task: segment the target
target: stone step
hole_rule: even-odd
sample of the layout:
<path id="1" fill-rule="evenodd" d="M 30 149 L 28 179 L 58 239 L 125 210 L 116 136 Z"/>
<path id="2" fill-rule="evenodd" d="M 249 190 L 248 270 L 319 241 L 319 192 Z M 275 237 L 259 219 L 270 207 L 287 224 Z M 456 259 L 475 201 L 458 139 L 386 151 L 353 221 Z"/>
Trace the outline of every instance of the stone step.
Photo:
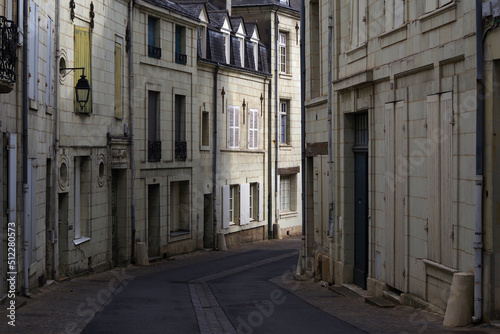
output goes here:
<path id="1" fill-rule="evenodd" d="M 392 291 L 388 290 L 387 290 L 383 292 L 383 298 L 393 303 L 394 304 L 401 304 L 401 299 L 400 295 Z"/>
<path id="2" fill-rule="evenodd" d="M 365 302 L 372 305 L 383 308 L 395 307 L 395 304 L 386 299 L 379 297 L 370 296 L 365 298 Z"/>

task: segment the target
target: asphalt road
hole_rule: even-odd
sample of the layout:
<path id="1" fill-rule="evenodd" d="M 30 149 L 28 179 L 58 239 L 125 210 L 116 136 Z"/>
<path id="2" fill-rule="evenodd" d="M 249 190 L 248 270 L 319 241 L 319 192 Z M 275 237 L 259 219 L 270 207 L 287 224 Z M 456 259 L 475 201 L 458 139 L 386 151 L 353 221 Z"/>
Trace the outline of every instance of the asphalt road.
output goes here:
<path id="1" fill-rule="evenodd" d="M 266 250 L 255 249 L 243 253 L 137 277 L 129 282 L 121 291 L 115 292 L 112 299 L 93 319 L 84 330 L 84 334 L 109 333 L 174 333 L 179 334 L 204 333 L 330 333 L 364 333 L 364 332 L 313 306 L 288 291 L 294 286 L 285 289 L 269 281 L 286 275 L 292 271 L 298 255 L 296 249 Z"/>

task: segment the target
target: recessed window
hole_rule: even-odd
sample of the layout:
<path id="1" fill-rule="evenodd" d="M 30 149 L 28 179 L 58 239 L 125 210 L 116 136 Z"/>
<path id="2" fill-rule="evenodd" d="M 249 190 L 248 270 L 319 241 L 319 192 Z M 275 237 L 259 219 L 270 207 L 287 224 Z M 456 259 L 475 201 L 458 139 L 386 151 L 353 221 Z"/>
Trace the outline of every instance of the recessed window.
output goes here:
<path id="1" fill-rule="evenodd" d="M 240 110 L 238 106 L 229 106 L 228 109 L 228 148 L 238 148 L 239 146 L 239 116 Z"/>
<path id="2" fill-rule="evenodd" d="M 282 73 L 287 73 L 287 42 L 288 34 L 286 33 L 280 32 L 279 35 L 279 72 Z"/>
<path id="3" fill-rule="evenodd" d="M 147 38 L 148 42 L 148 57 L 159 59 L 161 58 L 160 35 L 160 20 L 154 17 L 148 16 L 148 34 Z"/>
<path id="4" fill-rule="evenodd" d="M 283 101 L 283 99 L 280 103 L 279 118 L 280 132 L 279 136 L 280 140 L 280 144 L 290 144 L 289 123 L 289 102 L 287 101 Z"/>
<path id="5" fill-rule="evenodd" d="M 175 30 L 175 62 L 178 64 L 186 65 L 187 63 L 186 46 L 186 28 L 182 26 L 176 25 Z"/>
<path id="6" fill-rule="evenodd" d="M 248 148 L 251 149 L 258 149 L 259 127 L 258 109 L 250 109 L 249 112 L 249 123 L 248 121 L 249 127 L 248 131 L 249 133 L 248 144 Z"/>
<path id="7" fill-rule="evenodd" d="M 160 93 L 155 91 L 148 91 L 148 118 L 147 123 L 148 127 L 147 131 L 148 137 L 148 161 L 152 162 L 156 162 L 161 160 L 161 151 L 160 122 L 159 101 L 160 97 Z"/>
<path id="8" fill-rule="evenodd" d="M 170 229 L 171 235 L 174 236 L 189 233 L 190 229 L 190 202 L 189 181 L 182 181 L 178 182 L 171 182 L 170 197 L 170 220 L 171 224 Z"/>

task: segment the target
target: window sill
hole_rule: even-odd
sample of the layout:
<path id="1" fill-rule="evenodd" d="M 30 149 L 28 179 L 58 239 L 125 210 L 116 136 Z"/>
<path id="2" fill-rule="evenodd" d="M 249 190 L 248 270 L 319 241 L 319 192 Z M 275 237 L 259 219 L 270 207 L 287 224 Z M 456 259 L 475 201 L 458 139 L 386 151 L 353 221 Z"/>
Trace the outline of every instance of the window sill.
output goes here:
<path id="1" fill-rule="evenodd" d="M 290 74 L 282 72 L 279 73 L 279 78 L 282 79 L 288 80 L 292 80 L 293 76 Z"/>
<path id="2" fill-rule="evenodd" d="M 88 237 L 80 237 L 82 238 L 74 239 L 73 241 L 74 245 L 78 245 L 88 241 L 92 239 Z"/>
<path id="3" fill-rule="evenodd" d="M 455 0 L 449 4 L 437 9 L 422 16 L 418 19 L 421 23 L 421 32 L 424 33 L 450 23 L 456 21 L 456 14 L 457 4 Z"/>
<path id="4" fill-rule="evenodd" d="M 367 42 L 364 42 L 364 43 L 346 52 L 347 60 L 348 63 L 351 63 L 355 61 L 363 58 L 367 56 Z"/>
<path id="5" fill-rule="evenodd" d="M 407 37 L 407 26 L 408 25 L 404 24 L 399 27 L 393 29 L 380 35 L 379 38 L 381 43 L 381 47 L 384 48 L 402 41 L 406 39 Z"/>
<path id="6" fill-rule="evenodd" d="M 298 212 L 296 211 L 288 211 L 284 212 L 280 212 L 280 218 L 283 219 L 296 217 L 298 216 Z"/>
<path id="7" fill-rule="evenodd" d="M 243 153 L 258 154 L 262 154 L 266 152 L 264 150 L 254 149 L 249 149 L 231 148 L 221 148 L 220 151 L 223 152 Z"/>
<path id="8" fill-rule="evenodd" d="M 279 148 L 280 150 L 291 151 L 293 147 L 291 144 L 279 144 Z"/>
<path id="9" fill-rule="evenodd" d="M 190 234 L 190 231 L 188 230 L 178 230 L 176 231 L 171 231 L 170 234 L 171 237 L 176 237 L 178 236 Z"/>

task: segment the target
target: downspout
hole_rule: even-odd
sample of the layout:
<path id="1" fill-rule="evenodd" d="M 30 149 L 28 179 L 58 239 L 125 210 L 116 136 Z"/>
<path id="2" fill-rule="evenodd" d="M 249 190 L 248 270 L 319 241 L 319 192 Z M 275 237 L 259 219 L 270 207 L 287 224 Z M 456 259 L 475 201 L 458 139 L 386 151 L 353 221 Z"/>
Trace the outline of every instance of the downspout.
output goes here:
<path id="1" fill-rule="evenodd" d="M 23 57 L 22 80 L 22 134 L 23 156 L 23 199 L 24 203 L 23 212 L 23 226 L 24 240 L 23 244 L 24 252 L 23 260 L 24 266 L 23 270 L 24 286 L 24 292 L 25 296 L 30 296 L 29 289 L 29 262 L 28 264 L 29 252 L 30 232 L 27 226 L 30 214 L 26 209 L 28 207 L 29 199 L 28 168 L 28 10 L 28 0 L 23 0 L 24 5 L 23 12 Z"/>
<path id="2" fill-rule="evenodd" d="M 278 16 L 278 9 L 276 9 L 275 14 L 275 82 L 274 80 L 275 86 L 275 145 L 275 204 L 276 208 L 275 213 L 275 223 L 279 224 L 278 187 L 278 164 L 279 142 L 279 128 L 278 124 L 280 120 L 279 117 L 279 112 L 278 89 L 278 44 L 279 34 L 278 23 L 279 25 Z"/>
<path id="3" fill-rule="evenodd" d="M 329 0 L 328 3 L 328 84 L 327 107 L 328 129 L 328 159 L 329 173 L 328 177 L 329 213 L 329 232 L 328 236 L 329 240 L 329 277 L 332 282 L 333 280 L 334 237 L 334 214 L 333 191 L 333 170 L 332 147 L 332 74 L 332 35 L 333 23 L 331 1 Z"/>
<path id="4" fill-rule="evenodd" d="M 52 236 L 53 240 L 51 240 L 53 246 L 52 253 L 53 257 L 52 262 L 53 266 L 52 271 L 52 278 L 56 280 L 58 268 L 58 247 L 56 247 L 58 240 L 58 204 L 57 188 L 59 180 L 58 167 L 57 161 L 59 146 L 59 86 L 58 81 L 56 78 L 54 88 L 54 125 L 53 144 L 52 183 L 52 206 L 53 210 L 52 215 L 53 219 L 52 226 L 53 231 Z M 54 57 L 55 79 L 59 72 L 60 42 L 59 34 L 60 32 L 60 0 L 55 1 L 55 43 L 56 57 Z"/>
<path id="5" fill-rule="evenodd" d="M 476 173 L 475 212 L 475 229 L 474 252 L 474 311 L 473 322 L 480 322 L 482 319 L 482 251 L 483 245 L 482 215 L 483 171 L 484 119 L 484 110 L 485 106 L 484 99 L 485 95 L 484 90 L 484 62 L 483 47 L 482 0 L 476 0 L 476 51 L 477 73 L 477 104 L 476 127 Z"/>
<path id="6" fill-rule="evenodd" d="M 269 128 L 268 135 L 268 194 L 268 238 L 271 239 L 273 234 L 272 233 L 272 200 L 273 194 L 272 171 L 272 113 L 272 81 L 270 79 L 268 87 L 268 130 Z"/>
<path id="7" fill-rule="evenodd" d="M 306 249 L 306 223 L 307 219 L 306 215 L 307 213 L 306 202 L 307 198 L 306 183 L 306 130 L 305 121 L 306 123 L 305 102 L 306 95 L 305 86 L 305 77 L 306 73 L 305 58 L 305 1 L 301 0 L 300 6 L 300 57 L 301 89 L 301 169 L 302 173 L 301 182 L 302 196 L 301 200 L 302 206 L 302 242 L 301 259 L 298 260 L 301 267 L 297 269 L 297 274 L 302 274 L 304 269 L 306 266 L 305 259 L 307 258 Z"/>
<path id="8" fill-rule="evenodd" d="M 135 192 L 135 161 L 134 128 L 134 123 L 133 92 L 134 82 L 133 59 L 133 12 L 134 2 L 133 0 L 129 2 L 129 75 L 129 100 L 130 134 L 130 151 L 131 179 L 131 251 L 131 262 L 135 264 L 135 250 L 136 224 L 135 207 L 136 203 Z"/>
<path id="9" fill-rule="evenodd" d="M 218 62 L 214 71 L 214 89 L 213 93 L 214 103 L 214 124 L 213 135 L 214 139 L 213 148 L 213 174 L 212 197 L 213 205 L 212 203 L 213 219 L 213 249 L 216 250 L 217 248 L 217 205 L 217 196 L 216 198 L 217 190 L 217 138 L 218 134 L 217 103 L 218 95 L 217 97 L 218 85 L 218 73 L 220 68 L 220 64 Z"/>

